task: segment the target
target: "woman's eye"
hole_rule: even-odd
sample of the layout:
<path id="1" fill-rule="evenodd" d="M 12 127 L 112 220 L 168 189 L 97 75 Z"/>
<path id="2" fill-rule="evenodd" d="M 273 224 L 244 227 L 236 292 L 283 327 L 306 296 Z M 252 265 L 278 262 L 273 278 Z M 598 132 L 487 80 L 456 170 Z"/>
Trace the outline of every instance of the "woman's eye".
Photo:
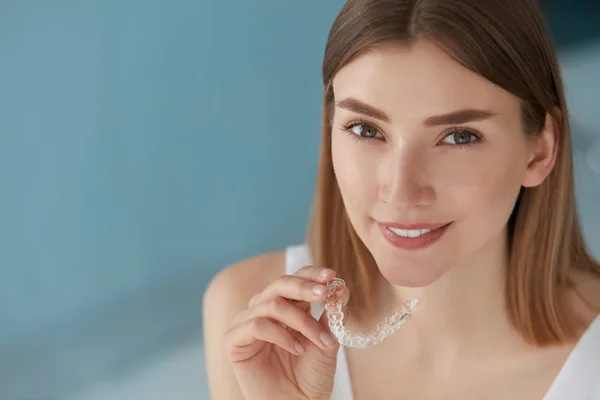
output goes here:
<path id="1" fill-rule="evenodd" d="M 371 138 L 382 137 L 381 133 L 379 133 L 377 129 L 373 127 L 363 124 L 356 124 L 350 128 L 351 131 L 358 136 L 360 136 L 364 138 Z"/>
<path id="2" fill-rule="evenodd" d="M 448 144 L 457 145 L 467 145 L 472 143 L 478 140 L 479 138 L 477 135 L 467 130 L 455 130 L 444 138 L 443 142 Z"/>

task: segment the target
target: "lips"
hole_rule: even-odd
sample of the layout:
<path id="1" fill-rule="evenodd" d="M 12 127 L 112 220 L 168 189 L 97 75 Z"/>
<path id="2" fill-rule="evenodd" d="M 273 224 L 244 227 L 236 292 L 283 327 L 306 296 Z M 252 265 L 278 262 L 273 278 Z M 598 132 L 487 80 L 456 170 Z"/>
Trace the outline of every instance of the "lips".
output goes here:
<path id="1" fill-rule="evenodd" d="M 386 240 L 393 246 L 400 249 L 413 250 L 423 249 L 432 245 L 442 238 L 442 237 L 451 223 L 431 223 L 411 224 L 389 223 L 379 223 L 380 230 Z"/>

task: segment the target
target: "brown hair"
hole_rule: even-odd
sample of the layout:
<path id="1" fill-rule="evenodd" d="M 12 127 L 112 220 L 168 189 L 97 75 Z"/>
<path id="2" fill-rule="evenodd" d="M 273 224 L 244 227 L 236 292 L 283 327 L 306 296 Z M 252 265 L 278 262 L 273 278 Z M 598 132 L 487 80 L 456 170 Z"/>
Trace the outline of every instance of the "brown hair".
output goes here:
<path id="1" fill-rule="evenodd" d="M 553 117 L 557 127 L 559 147 L 555 166 L 543 183 L 536 187 L 522 189 L 508 224 L 510 239 L 510 260 L 506 280 L 507 310 L 512 323 L 528 342 L 542 346 L 575 339 L 579 325 L 566 295 L 568 288 L 573 286 L 569 279 L 569 268 L 588 270 L 600 275 L 600 266 L 586 251 L 575 209 L 571 141 L 562 80 L 555 54 L 537 2 L 524 0 L 348 0 L 335 20 L 327 41 L 322 69 L 324 90 L 321 153 L 315 200 L 307 238 L 313 264 L 334 268 L 347 282 L 352 294 L 348 307 L 351 313 L 368 312 L 373 305 L 376 278 L 380 273 L 370 253 L 355 232 L 347 216 L 333 170 L 330 139 L 334 102 L 332 80 L 338 71 L 360 53 L 372 47 L 386 42 L 410 44 L 422 38 L 432 40 L 462 65 L 515 95 L 521 100 L 523 124 L 527 134 L 536 135 L 542 130 L 547 112 Z"/>

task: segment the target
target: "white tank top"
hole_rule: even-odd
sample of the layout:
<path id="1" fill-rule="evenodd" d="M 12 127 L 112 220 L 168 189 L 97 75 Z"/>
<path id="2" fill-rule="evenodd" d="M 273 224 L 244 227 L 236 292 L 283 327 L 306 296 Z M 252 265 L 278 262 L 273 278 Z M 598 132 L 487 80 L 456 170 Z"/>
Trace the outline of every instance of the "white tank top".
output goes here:
<path id="1" fill-rule="evenodd" d="M 583 335 L 570 354 L 549 390 L 543 400 L 600 400 L 600 316 L 598 316 Z M 344 346 L 338 351 L 337 368 L 334 381 L 334 387 L 331 400 L 352 400 L 352 389 Z M 307 245 L 299 245 L 286 248 L 286 274 L 293 274 L 299 269 L 311 263 Z M 313 317 L 319 319 L 323 311 L 323 307 L 317 303 L 312 303 L 311 310 Z"/>

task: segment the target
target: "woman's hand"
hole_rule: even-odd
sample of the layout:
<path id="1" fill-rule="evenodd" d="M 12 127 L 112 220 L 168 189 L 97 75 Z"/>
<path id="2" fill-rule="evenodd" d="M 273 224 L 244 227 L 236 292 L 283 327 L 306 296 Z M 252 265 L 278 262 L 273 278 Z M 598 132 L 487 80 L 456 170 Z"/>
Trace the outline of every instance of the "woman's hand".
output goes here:
<path id="1" fill-rule="evenodd" d="M 303 399 L 312 400 L 329 399 L 332 391 L 339 345 L 329 332 L 325 312 L 318 321 L 310 314 L 310 302 L 323 302 L 327 296 L 326 282 L 336 277 L 334 271 L 310 266 L 299 269 L 295 275 L 282 275 L 250 300 L 248 308 L 236 316 L 233 326 L 224 333 L 224 344 L 227 355 L 232 363 L 236 377 L 246 400 L 283 399 Z M 346 288 L 344 303 L 347 302 L 348 293 Z"/>

